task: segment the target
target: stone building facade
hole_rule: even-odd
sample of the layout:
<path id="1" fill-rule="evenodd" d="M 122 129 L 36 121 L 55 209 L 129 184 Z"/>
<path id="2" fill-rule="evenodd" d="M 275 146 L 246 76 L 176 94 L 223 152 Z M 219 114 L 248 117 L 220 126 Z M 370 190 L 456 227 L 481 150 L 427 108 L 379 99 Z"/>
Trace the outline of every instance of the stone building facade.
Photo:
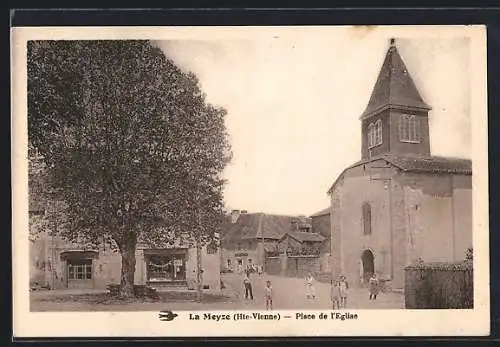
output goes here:
<path id="1" fill-rule="evenodd" d="M 321 271 L 326 272 L 332 272 L 332 250 L 331 231 L 330 210 L 330 206 L 310 216 L 311 221 L 312 231 L 321 235 L 324 237 L 324 241 L 320 244 L 320 265 Z"/>
<path id="2" fill-rule="evenodd" d="M 59 237 L 48 235 L 48 224 L 43 224 L 45 212 L 44 207 L 33 199 L 30 203 L 30 223 L 32 228 L 39 227 L 35 237 L 30 239 L 30 281 L 32 286 L 45 287 L 53 289 L 69 289 L 73 288 L 104 289 L 110 284 L 120 284 L 122 256 L 105 244 L 97 248 L 86 247 L 81 244 L 67 242 Z M 197 273 L 196 248 L 181 244 L 177 242 L 168 247 L 158 248 L 152 248 L 140 243 L 137 245 L 136 256 L 135 284 L 145 284 L 155 287 L 167 287 L 174 286 L 188 289 L 196 289 Z M 201 255 L 203 286 L 207 291 L 220 292 L 220 265 L 221 253 L 216 241 L 202 248 Z"/>
<path id="3" fill-rule="evenodd" d="M 367 107 L 361 118 L 362 136 L 361 160 L 344 170 L 330 188 L 331 206 L 330 222 L 331 226 L 332 275 L 345 274 L 352 284 L 363 285 L 371 273 L 376 272 L 394 288 L 404 288 L 404 268 L 420 258 L 424 261 L 451 261 L 464 259 L 468 247 L 472 247 L 472 162 L 467 159 L 431 156 L 428 119 L 431 108 L 422 99 L 395 45 L 391 42 Z"/>

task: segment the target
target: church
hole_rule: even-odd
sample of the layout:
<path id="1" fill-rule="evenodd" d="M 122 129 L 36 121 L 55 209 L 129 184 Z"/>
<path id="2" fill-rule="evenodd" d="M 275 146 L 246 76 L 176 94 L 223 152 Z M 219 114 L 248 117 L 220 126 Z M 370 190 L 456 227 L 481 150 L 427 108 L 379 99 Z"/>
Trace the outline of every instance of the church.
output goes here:
<path id="1" fill-rule="evenodd" d="M 361 159 L 344 170 L 329 189 L 330 203 L 332 266 L 333 276 L 344 275 L 352 286 L 364 286 L 371 273 L 376 273 L 393 289 L 404 289 L 405 277 L 404 268 L 418 260 L 429 262 L 461 261 L 465 258 L 467 248 L 472 247 L 472 162 L 468 159 L 431 156 L 428 119 L 432 114 L 432 108 L 422 98 L 396 46 L 395 40 L 391 39 L 390 44 L 367 106 L 360 118 L 361 134 Z"/>

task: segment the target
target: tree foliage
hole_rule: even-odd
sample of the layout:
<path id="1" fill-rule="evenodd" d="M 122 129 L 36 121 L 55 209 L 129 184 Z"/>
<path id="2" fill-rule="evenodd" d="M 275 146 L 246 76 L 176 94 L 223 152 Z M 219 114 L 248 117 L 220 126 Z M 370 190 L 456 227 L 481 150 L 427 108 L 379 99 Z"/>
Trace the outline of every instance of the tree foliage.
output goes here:
<path id="1" fill-rule="evenodd" d="M 29 142 L 43 157 L 50 180 L 47 186 L 53 199 L 60 202 L 57 213 L 67 216 L 65 225 L 57 231 L 68 240 L 81 240 L 97 245 L 103 242 L 115 244 L 122 253 L 134 251 L 138 241 L 159 246 L 182 236 L 187 241 L 210 242 L 222 221 L 224 181 L 220 175 L 231 158 L 231 154 L 224 122 L 225 110 L 207 103 L 195 75 L 181 71 L 161 50 L 147 41 L 116 40 L 112 41 L 29 41 L 28 46 L 28 108 Z"/>

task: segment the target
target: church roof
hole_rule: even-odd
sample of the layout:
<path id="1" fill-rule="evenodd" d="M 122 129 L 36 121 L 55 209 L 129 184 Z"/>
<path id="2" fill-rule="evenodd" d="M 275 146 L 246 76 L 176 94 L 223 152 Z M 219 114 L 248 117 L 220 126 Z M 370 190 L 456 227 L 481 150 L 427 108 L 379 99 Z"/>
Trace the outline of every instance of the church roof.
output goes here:
<path id="1" fill-rule="evenodd" d="M 224 233 L 224 239 L 227 240 L 258 239 L 262 238 L 279 240 L 284 235 L 292 229 L 292 221 L 296 220 L 296 217 L 283 215 L 277 215 L 258 213 L 246 214 L 241 214 L 235 223 L 228 223 L 226 226 L 227 229 Z"/>
<path id="2" fill-rule="evenodd" d="M 469 159 L 444 157 L 432 156 L 400 156 L 392 154 L 385 154 L 380 157 L 386 160 L 393 165 L 404 171 L 436 173 L 441 174 L 459 174 L 472 175 L 472 161 Z"/>
<path id="3" fill-rule="evenodd" d="M 447 174 L 470 175 L 472 174 L 472 162 L 470 159 L 434 156 L 414 156 L 410 155 L 402 156 L 389 153 L 385 153 L 368 159 L 359 161 L 348 167 L 341 173 L 329 190 L 328 193 L 332 191 L 338 181 L 343 175 L 347 171 L 352 168 L 368 163 L 380 160 L 384 160 L 389 164 L 405 172 L 411 172 L 435 174 Z"/>
<path id="4" fill-rule="evenodd" d="M 311 217 L 317 217 L 326 215 L 330 214 L 330 207 L 328 207 L 324 209 L 311 215 Z"/>
<path id="5" fill-rule="evenodd" d="M 369 101 L 367 106 L 361 117 L 362 119 L 370 116 L 388 107 L 401 107 L 413 109 L 420 109 L 429 110 L 431 109 L 423 100 L 398 51 L 391 39 L 391 45 L 387 52 Z"/>

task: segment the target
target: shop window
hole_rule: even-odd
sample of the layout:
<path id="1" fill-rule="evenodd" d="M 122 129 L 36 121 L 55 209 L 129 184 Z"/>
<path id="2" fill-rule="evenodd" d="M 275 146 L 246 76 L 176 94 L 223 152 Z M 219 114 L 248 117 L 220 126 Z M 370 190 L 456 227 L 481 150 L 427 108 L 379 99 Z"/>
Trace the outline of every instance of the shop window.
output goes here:
<path id="1" fill-rule="evenodd" d="M 157 281 L 182 281 L 186 280 L 186 263 L 184 255 L 176 254 L 170 255 L 152 255 L 148 257 L 147 264 L 147 275 L 148 281 L 154 282 Z"/>

